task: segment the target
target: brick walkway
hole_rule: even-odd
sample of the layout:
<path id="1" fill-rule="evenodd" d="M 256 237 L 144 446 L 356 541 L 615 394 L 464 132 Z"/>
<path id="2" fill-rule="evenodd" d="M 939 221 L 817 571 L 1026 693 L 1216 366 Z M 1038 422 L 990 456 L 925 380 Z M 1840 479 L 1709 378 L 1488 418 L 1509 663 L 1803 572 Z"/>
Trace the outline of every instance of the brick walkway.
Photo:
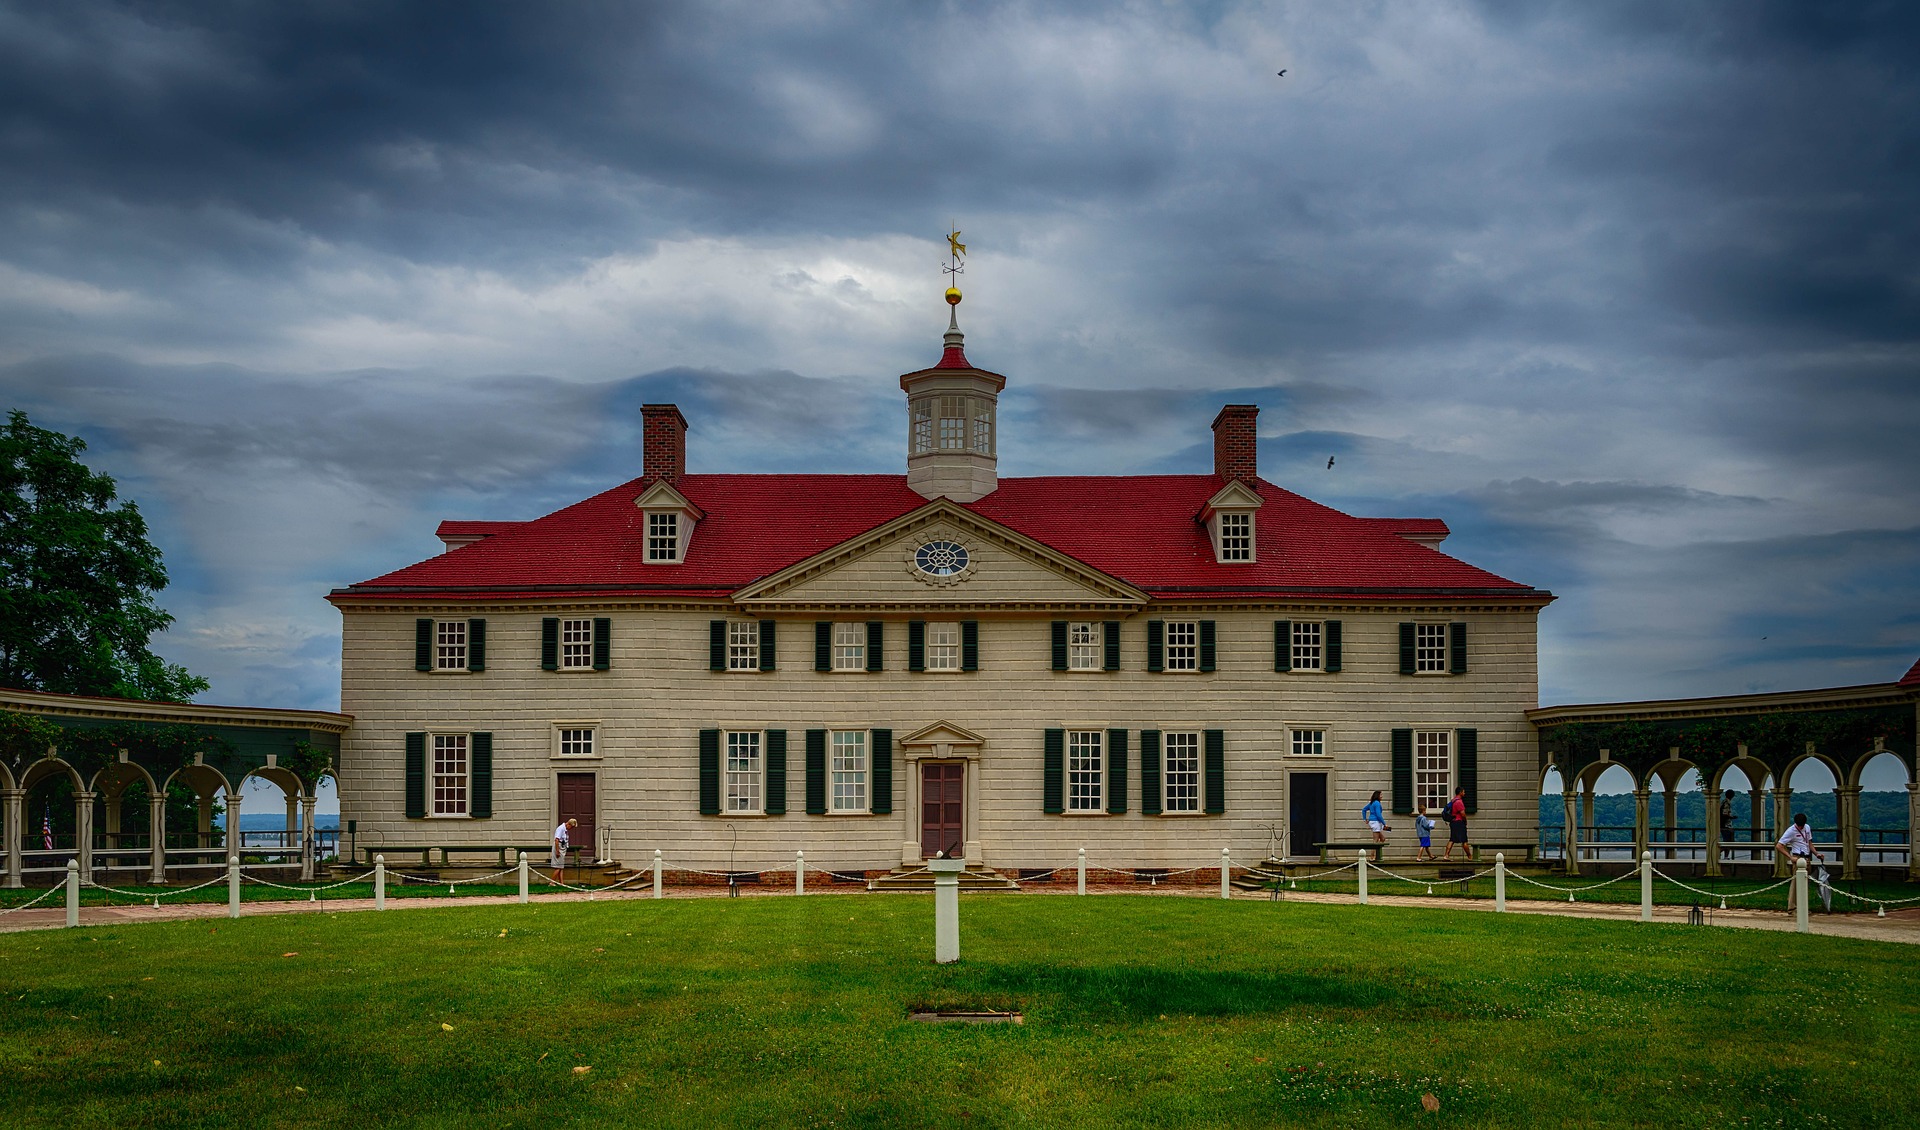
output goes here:
<path id="1" fill-rule="evenodd" d="M 1891 912 L 1884 919 L 1868 914 L 1814 915 L 1809 923 L 1812 934 L 1920 944 L 1920 908 Z M 81 908 L 81 926 L 101 926 L 147 922 L 225 918 L 228 908 L 224 902 Z M 1633 921 L 1639 918 L 1639 904 L 1571 903 L 1543 900 L 1509 899 L 1508 913 Z M 244 918 L 272 914 L 331 913 L 373 910 L 371 897 L 320 901 L 246 902 L 241 905 Z M 1715 926 L 1792 932 L 1794 919 L 1783 912 L 1728 909 L 1711 911 L 1710 923 Z M 1447 909 L 1469 913 L 1493 913 L 1492 900 L 1390 895 L 1371 895 L 1371 906 Z M 512 896 L 388 898 L 387 911 L 486 906 L 500 908 L 514 905 Z M 0 916 L 0 933 L 63 928 L 65 907 L 56 899 L 51 909 L 37 908 Z M 1126 894 L 1165 897 L 1218 898 L 1217 887 L 1180 885 L 1143 889 L 1132 883 L 1112 885 L 1089 883 L 1089 894 Z M 1355 895 L 1288 891 L 1280 901 L 1353 906 Z M 669 887 L 668 898 L 727 898 L 725 887 Z M 652 898 L 650 889 L 592 894 L 593 901 L 627 901 Z M 1684 924 L 1689 907 L 1655 906 L 1655 922 Z M 589 902 L 588 894 L 567 892 L 531 896 L 535 903 Z M 1073 895 L 1073 883 L 1031 885 L 1021 894 Z M 823 885 L 809 890 L 809 896 L 868 894 L 859 887 Z M 742 889 L 741 898 L 791 897 L 791 889 Z M 1266 893 L 1234 891 L 1234 898 L 1241 901 L 1270 901 Z"/>

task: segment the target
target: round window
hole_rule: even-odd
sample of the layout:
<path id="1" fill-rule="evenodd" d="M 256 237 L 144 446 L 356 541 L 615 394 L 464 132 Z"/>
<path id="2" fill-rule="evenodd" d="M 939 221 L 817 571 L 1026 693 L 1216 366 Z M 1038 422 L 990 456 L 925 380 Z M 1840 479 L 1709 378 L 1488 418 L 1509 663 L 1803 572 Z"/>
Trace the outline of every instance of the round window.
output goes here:
<path id="1" fill-rule="evenodd" d="M 915 555 L 915 565 L 922 572 L 934 577 L 948 577 L 964 571 L 969 563 L 968 551 L 964 546 L 950 541 L 941 540 L 925 543 L 919 547 Z"/>

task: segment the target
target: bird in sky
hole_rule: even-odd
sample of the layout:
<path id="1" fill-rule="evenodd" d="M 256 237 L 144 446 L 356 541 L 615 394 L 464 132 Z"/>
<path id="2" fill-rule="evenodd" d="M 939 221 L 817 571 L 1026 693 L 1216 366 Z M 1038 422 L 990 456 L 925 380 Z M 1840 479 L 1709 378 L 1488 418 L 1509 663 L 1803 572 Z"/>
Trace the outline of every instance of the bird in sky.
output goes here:
<path id="1" fill-rule="evenodd" d="M 1277 73 L 1278 77 L 1284 77 L 1287 72 L 1284 68 Z"/>
<path id="2" fill-rule="evenodd" d="M 1332 469 L 1335 464 L 1335 457 L 1330 456 L 1327 465 L 1327 469 Z"/>

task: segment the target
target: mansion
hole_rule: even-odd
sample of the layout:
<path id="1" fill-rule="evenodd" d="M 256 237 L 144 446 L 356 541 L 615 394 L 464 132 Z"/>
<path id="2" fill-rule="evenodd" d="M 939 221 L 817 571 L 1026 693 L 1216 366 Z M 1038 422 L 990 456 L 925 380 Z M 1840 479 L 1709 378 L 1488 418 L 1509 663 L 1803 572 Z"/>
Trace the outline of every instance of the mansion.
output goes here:
<path id="1" fill-rule="evenodd" d="M 1007 379 L 969 363 L 955 318 L 937 365 L 904 374 L 903 474 L 692 474 L 684 463 L 688 421 L 673 404 L 645 405 L 642 476 L 533 521 L 442 523 L 446 553 L 329 594 L 343 616 L 341 804 L 362 845 L 541 844 L 559 819 L 577 818 L 591 855 L 645 868 L 659 849 L 673 869 L 789 869 L 800 849 L 811 867 L 876 874 L 943 853 L 1003 869 L 1069 867 L 1082 846 L 1093 865 L 1170 869 L 1318 852 L 1318 844 L 1366 839 L 1361 808 L 1378 788 L 1394 814 L 1437 808 L 1464 787 L 1476 840 L 1533 842 L 1539 806 L 1535 621 L 1553 596 L 1447 556 L 1441 520 L 1351 517 L 1258 476 L 1255 406 L 1227 404 L 1213 421 L 1213 467 L 1195 474 L 1001 478 L 997 461 L 996 403 Z"/>

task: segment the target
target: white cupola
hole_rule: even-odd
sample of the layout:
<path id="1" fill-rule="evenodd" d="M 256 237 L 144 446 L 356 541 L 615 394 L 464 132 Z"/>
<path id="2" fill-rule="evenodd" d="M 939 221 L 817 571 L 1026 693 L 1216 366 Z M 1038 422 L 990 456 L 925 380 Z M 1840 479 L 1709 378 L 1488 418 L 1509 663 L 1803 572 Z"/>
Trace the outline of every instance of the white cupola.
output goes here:
<path id="1" fill-rule="evenodd" d="M 997 487 L 997 396 L 1007 382 L 1003 376 L 973 367 L 964 356 L 964 336 L 957 325 L 957 306 L 962 297 L 956 288 L 945 292 L 951 310 L 942 359 L 933 367 L 902 375 L 899 382 L 906 393 L 909 417 L 907 485 L 924 497 L 970 502 L 992 493 Z"/>

